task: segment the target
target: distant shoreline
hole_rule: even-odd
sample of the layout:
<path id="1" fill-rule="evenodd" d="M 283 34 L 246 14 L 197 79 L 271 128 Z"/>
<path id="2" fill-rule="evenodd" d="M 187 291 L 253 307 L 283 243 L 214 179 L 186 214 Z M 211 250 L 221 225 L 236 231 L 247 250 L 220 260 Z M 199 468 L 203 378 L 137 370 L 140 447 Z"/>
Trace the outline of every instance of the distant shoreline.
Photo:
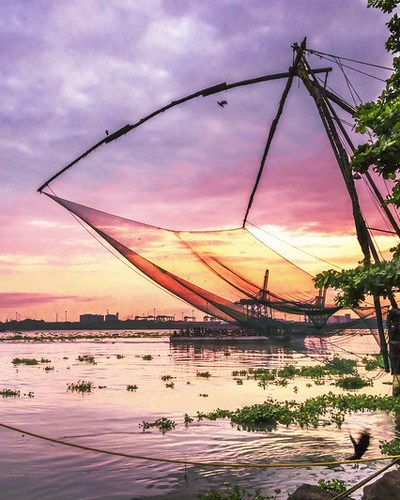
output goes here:
<path id="1" fill-rule="evenodd" d="M 46 322 L 43 320 L 35 320 L 27 319 L 19 321 L 0 322 L 0 332 L 5 332 L 9 331 L 14 332 L 48 330 L 67 331 L 108 330 L 178 330 L 190 328 L 204 328 L 230 330 L 237 328 L 240 329 L 240 326 L 217 321 L 208 322 L 200 321 L 196 322 L 174 321 L 163 321 L 157 322 L 146 320 L 119 320 L 99 322 Z M 355 329 L 363 329 L 368 327 L 373 329 L 377 329 L 376 320 L 368 320 L 368 325 L 353 327 Z"/>
<path id="2" fill-rule="evenodd" d="M 142 320 L 122 320 L 82 323 L 84 322 L 46 322 L 43 320 L 34 320 L 28 319 L 21 321 L 11 321 L 4 323 L 0 323 L 0 331 L 24 331 L 51 330 L 66 331 L 70 330 L 74 331 L 79 330 L 177 330 L 196 327 L 227 329 L 236 328 L 232 325 L 220 322 L 195 322 L 173 321 L 158 322 Z"/>

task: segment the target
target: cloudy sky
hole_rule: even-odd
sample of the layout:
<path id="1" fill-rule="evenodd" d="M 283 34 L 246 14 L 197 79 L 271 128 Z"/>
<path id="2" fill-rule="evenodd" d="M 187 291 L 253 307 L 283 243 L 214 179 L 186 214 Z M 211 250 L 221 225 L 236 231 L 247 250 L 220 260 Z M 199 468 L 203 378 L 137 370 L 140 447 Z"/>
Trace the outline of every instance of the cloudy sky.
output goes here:
<path id="1" fill-rule="evenodd" d="M 293 58 L 291 45 L 307 36 L 308 48 L 390 67 L 392 58 L 384 50 L 387 16 L 366 6 L 366 0 L 217 0 L 155 0 L 137 1 L 89 0 L 48 2 L 43 0 L 5 0 L 0 3 L 1 77 L 0 263 L 0 320 L 22 318 L 77 320 L 80 313 L 119 312 L 121 317 L 152 312 L 186 314 L 190 309 L 136 275 L 96 242 L 67 211 L 36 190 L 43 182 L 106 135 L 176 99 L 221 82 L 229 83 L 288 70 Z M 166 228 L 190 230 L 240 226 L 256 176 L 271 121 L 275 115 L 285 81 L 273 81 L 194 100 L 161 115 L 126 136 L 102 148 L 57 179 L 51 186 L 57 195 L 119 215 Z M 347 197 L 314 106 L 303 87 L 295 80 L 248 220 L 287 238 L 294 238 L 308 249 L 342 263 L 357 259 L 344 250 L 352 225 Z M 343 68 L 362 100 L 377 98 L 389 73 L 374 68 L 375 80 L 348 68 Z M 340 66 L 310 54 L 312 67 L 333 66 L 327 83 L 352 103 L 352 97 Z M 370 68 L 343 61 L 348 65 L 371 73 Z M 223 98 L 229 103 L 223 108 L 216 103 Z M 373 224 L 381 223 L 371 211 Z"/>

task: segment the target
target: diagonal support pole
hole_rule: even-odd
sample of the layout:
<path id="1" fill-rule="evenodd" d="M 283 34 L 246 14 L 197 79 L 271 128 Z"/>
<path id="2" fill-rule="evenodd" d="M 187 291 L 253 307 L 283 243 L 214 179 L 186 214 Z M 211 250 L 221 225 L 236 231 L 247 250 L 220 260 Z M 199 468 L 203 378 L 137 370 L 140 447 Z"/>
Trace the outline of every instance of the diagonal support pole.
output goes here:
<path id="1" fill-rule="evenodd" d="M 258 187 L 264 168 L 266 160 L 278 123 L 283 111 L 284 105 L 292 84 L 294 76 L 297 76 L 297 68 L 302 56 L 306 43 L 306 39 L 305 37 L 298 51 L 293 66 L 289 70 L 289 76 L 284 90 L 279 105 L 278 110 L 271 126 L 265 148 L 255 183 L 249 199 L 242 226 L 245 227 L 247 221 L 248 215 L 254 200 L 254 197 Z"/>
<path id="2" fill-rule="evenodd" d="M 309 75 L 310 67 L 303 56 L 298 66 L 299 66 L 298 75 L 314 100 L 325 128 L 344 180 L 351 200 L 358 241 L 364 255 L 364 261 L 365 265 L 369 265 L 371 261 L 371 251 L 376 261 L 379 261 L 378 255 L 367 228 L 366 223 L 362 214 L 347 154 L 341 142 L 335 125 L 331 116 L 328 103 L 325 95 L 315 76 L 311 73 L 311 79 Z M 389 373 L 389 366 L 388 351 L 384 331 L 382 315 L 379 297 L 374 295 L 374 305 L 376 311 L 381 351 L 384 361 L 385 371 Z M 295 47 L 299 54 L 302 50 L 300 47 Z"/>

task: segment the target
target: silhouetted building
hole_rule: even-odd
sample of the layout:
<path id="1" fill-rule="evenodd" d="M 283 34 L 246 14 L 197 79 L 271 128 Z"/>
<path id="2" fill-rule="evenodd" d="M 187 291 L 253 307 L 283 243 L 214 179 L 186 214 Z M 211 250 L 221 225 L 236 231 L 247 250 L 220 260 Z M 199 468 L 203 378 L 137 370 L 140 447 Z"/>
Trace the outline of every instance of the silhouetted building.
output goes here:
<path id="1" fill-rule="evenodd" d="M 157 315 L 156 320 L 156 322 L 161 322 L 174 321 L 174 316 L 164 315 Z"/>
<path id="2" fill-rule="evenodd" d="M 82 314 L 84 315 L 80 315 L 80 322 L 83 323 L 99 323 L 104 322 L 104 315 L 94 314 Z"/>
<path id="3" fill-rule="evenodd" d="M 105 320 L 106 322 L 111 321 L 118 321 L 119 319 L 119 314 L 118 312 L 115 314 L 111 314 L 107 313 L 105 317 Z"/>

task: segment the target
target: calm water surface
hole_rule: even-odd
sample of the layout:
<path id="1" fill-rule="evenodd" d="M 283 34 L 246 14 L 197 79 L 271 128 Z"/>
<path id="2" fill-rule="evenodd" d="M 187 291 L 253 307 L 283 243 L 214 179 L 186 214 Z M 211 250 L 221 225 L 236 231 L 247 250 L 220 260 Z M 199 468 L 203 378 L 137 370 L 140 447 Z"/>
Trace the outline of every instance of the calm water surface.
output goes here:
<path id="1" fill-rule="evenodd" d="M 0 366 L 1 388 L 20 390 L 20 398 L 0 398 L 0 422 L 42 435 L 90 447 L 150 457 L 200 461 L 266 463 L 320 462 L 344 459 L 353 452 L 347 431 L 355 433 L 366 427 L 372 428 L 373 442 L 366 456 L 380 456 L 379 440 L 394 438 L 393 416 L 380 412 L 349 415 L 341 430 L 334 427 L 303 430 L 295 426 L 281 427 L 272 432 L 246 432 L 233 427 L 228 420 L 183 422 L 185 413 L 195 418 L 197 411 L 207 412 L 218 408 L 231 409 L 264 401 L 269 397 L 281 400 L 302 400 L 332 391 L 342 392 L 327 383 L 319 387 L 309 380 L 293 379 L 286 388 L 270 385 L 264 390 L 253 380 L 243 380 L 243 385 L 237 385 L 231 371 L 260 367 L 280 368 L 290 363 L 300 366 L 316 363 L 331 350 L 316 340 L 307 341 L 318 353 L 311 357 L 264 343 L 218 346 L 170 345 L 169 338 L 161 333 L 159 337 L 67 341 L 57 339 L 63 332 L 52 332 L 53 341 L 0 341 Z M 124 458 L 75 449 L 48 442 L 0 427 L 0 499 L 29 500 L 87 499 L 196 498 L 197 492 L 231 482 L 250 490 L 259 488 L 265 496 L 280 487 L 282 499 L 304 482 L 316 484 L 319 479 L 339 478 L 354 484 L 384 466 L 382 462 L 319 468 L 260 469 L 193 466 Z M 333 339 L 337 350 L 350 358 L 349 352 L 357 352 L 360 356 L 377 351 L 377 345 L 370 336 L 344 336 Z M 374 386 L 356 392 L 390 395 L 389 375 L 371 371 L 368 376 L 375 377 Z M 163 416 L 176 422 L 176 428 L 163 434 L 155 427 L 144 432 L 140 425 L 143 421 L 153 422 Z M 67 385 L 80 380 L 94 382 L 93 392 L 83 394 L 67 390 Z M 13 358 L 44 358 L 51 361 L 36 366 L 12 365 Z M 170 374 L 175 388 L 168 388 L 160 378 Z M 94 356 L 96 364 L 78 361 L 78 356 Z M 197 377 L 197 372 L 210 371 L 210 378 Z M 137 391 L 127 391 L 127 385 L 138 385 Z M 152 360 L 142 359 L 151 354 Z"/>

